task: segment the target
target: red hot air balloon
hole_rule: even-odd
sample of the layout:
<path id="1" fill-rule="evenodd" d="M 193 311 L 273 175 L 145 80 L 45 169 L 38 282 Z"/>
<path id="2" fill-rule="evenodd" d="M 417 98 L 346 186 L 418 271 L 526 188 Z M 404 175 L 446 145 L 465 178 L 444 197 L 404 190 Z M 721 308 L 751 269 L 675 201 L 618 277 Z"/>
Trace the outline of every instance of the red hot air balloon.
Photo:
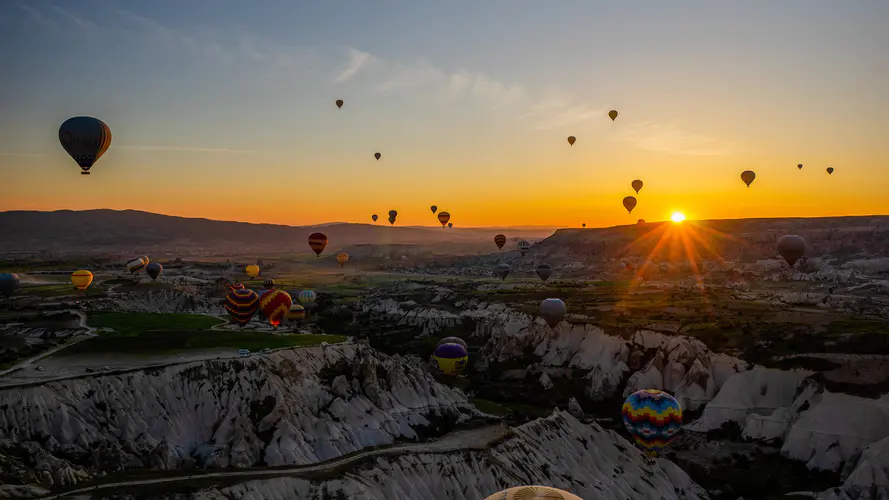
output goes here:
<path id="1" fill-rule="evenodd" d="M 497 234 L 494 238 L 495 245 L 496 245 L 501 251 L 506 242 L 506 239 L 505 235 L 501 234 Z"/>
<path id="2" fill-rule="evenodd" d="M 288 313 L 293 303 L 291 296 L 285 291 L 278 289 L 273 289 L 264 293 L 260 300 L 260 306 L 263 313 L 271 325 L 277 328 L 283 319 Z"/>
<path id="3" fill-rule="evenodd" d="M 310 247 L 319 257 L 326 247 L 328 242 L 328 237 L 323 233 L 317 232 L 309 235 L 308 242 Z"/>
<path id="4" fill-rule="evenodd" d="M 447 225 L 450 218 L 450 216 L 449 212 L 443 211 L 439 212 L 437 217 L 443 228 Z"/>

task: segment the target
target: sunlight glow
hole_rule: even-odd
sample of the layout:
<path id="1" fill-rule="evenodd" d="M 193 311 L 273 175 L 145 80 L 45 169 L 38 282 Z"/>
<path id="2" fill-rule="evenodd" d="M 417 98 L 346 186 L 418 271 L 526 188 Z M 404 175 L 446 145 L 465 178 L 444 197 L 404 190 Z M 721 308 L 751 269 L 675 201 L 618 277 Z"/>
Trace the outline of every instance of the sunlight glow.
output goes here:
<path id="1" fill-rule="evenodd" d="M 671 220 L 675 223 L 680 223 L 684 221 L 686 217 L 685 216 L 685 215 L 680 212 L 674 212 L 671 216 Z"/>

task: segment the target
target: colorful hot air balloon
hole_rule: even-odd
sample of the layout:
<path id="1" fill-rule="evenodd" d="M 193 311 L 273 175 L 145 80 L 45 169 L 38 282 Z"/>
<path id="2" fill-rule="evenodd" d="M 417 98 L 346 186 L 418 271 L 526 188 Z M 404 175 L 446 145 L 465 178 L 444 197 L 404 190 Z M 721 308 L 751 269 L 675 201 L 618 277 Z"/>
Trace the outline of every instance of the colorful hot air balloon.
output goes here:
<path id="1" fill-rule="evenodd" d="M 443 228 L 446 226 L 450 218 L 450 214 L 446 211 L 443 211 L 439 213 L 437 217 Z"/>
<path id="2" fill-rule="evenodd" d="M 246 287 L 241 283 L 233 283 L 228 286 L 229 290 L 231 291 L 236 290 L 243 289 Z"/>
<path id="3" fill-rule="evenodd" d="M 298 294 L 297 299 L 299 303 L 305 307 L 309 307 L 315 303 L 317 297 L 315 292 L 311 290 L 303 290 Z"/>
<path id="4" fill-rule="evenodd" d="M 536 274 L 542 279 L 545 283 L 552 274 L 552 268 L 549 264 L 542 263 L 537 266 L 535 270 Z"/>
<path id="5" fill-rule="evenodd" d="M 517 247 L 520 252 L 521 256 L 524 256 L 527 252 L 530 249 L 531 245 L 528 241 L 524 240 L 519 240 L 517 243 Z"/>
<path id="6" fill-rule="evenodd" d="M 448 222 L 447 226 L 448 228 L 452 228 L 453 227 L 453 223 L 452 222 Z"/>
<path id="7" fill-rule="evenodd" d="M 308 243 L 310 247 L 316 254 L 316 256 L 320 257 L 320 255 L 326 247 L 328 242 L 328 237 L 323 233 L 317 232 L 311 234 L 308 239 Z"/>
<path id="8" fill-rule="evenodd" d="M 468 351 L 468 346 L 464 340 L 458 337 L 450 336 L 451 337 L 446 337 L 440 340 L 437 345 L 440 346 L 440 345 L 449 343 L 458 344 Z"/>
<path id="9" fill-rule="evenodd" d="M 569 146 L 570 144 L 572 147 L 576 140 L 575 136 L 569 136 L 567 139 Z"/>
<path id="10" fill-rule="evenodd" d="M 617 118 L 618 114 L 618 111 L 614 110 L 610 110 L 612 111 L 609 111 L 608 115 L 612 120 L 613 121 Z"/>
<path id="11" fill-rule="evenodd" d="M 433 358 L 439 371 L 447 375 L 454 375 L 463 371 L 467 365 L 468 359 L 468 353 L 465 347 L 459 344 L 453 343 L 445 343 L 436 347 L 433 354 Z"/>
<path id="12" fill-rule="evenodd" d="M 508 263 L 499 263 L 496 267 L 494 273 L 497 276 L 501 278 L 501 280 L 505 280 L 510 273 L 511 269 Z"/>
<path id="13" fill-rule="evenodd" d="M 273 327 L 277 328 L 286 314 L 288 313 L 293 303 L 290 295 L 285 291 L 278 289 L 273 289 L 265 292 L 260 299 L 260 307 L 265 317 Z"/>
<path id="14" fill-rule="evenodd" d="M 76 288 L 82 292 L 84 291 L 89 287 L 93 280 L 93 275 L 90 271 L 86 270 L 80 270 L 74 271 L 71 275 L 71 282 Z"/>
<path id="15" fill-rule="evenodd" d="M 497 234 L 494 238 L 495 245 L 497 246 L 499 250 L 503 250 L 502 249 L 506 242 L 506 239 L 505 235 L 501 234 Z"/>
<path id="16" fill-rule="evenodd" d="M 305 308 L 301 305 L 297 303 L 290 306 L 289 310 L 285 316 L 286 321 L 290 323 L 296 323 L 306 318 L 306 312 Z"/>
<path id="17" fill-rule="evenodd" d="M 377 222 L 378 218 L 378 216 L 377 214 L 373 214 L 371 218 L 372 218 L 373 222 Z"/>
<path id="18" fill-rule="evenodd" d="M 798 169 L 802 169 L 803 168 L 803 164 L 799 164 L 797 165 Z"/>
<path id="19" fill-rule="evenodd" d="M 438 208 L 436 205 L 432 205 L 430 208 L 431 211 L 434 215 L 437 212 Z"/>
<path id="20" fill-rule="evenodd" d="M 66 152 L 75 160 L 82 170 L 81 175 L 90 175 L 89 170 L 93 165 L 109 148 L 112 138 L 110 128 L 101 120 L 86 116 L 78 116 L 67 119 L 59 128 L 59 139 Z"/>
<path id="21" fill-rule="evenodd" d="M 259 297 L 257 293 L 252 290 L 245 288 L 233 289 L 226 297 L 225 308 L 231 317 L 233 321 L 243 327 L 249 322 L 259 308 Z"/>
<path id="22" fill-rule="evenodd" d="M 828 167 L 826 170 L 828 174 L 832 174 L 834 172 L 834 168 L 832 167 Z"/>
<path id="23" fill-rule="evenodd" d="M 250 265 L 246 266 L 245 271 L 249 278 L 256 278 L 259 274 L 260 273 L 260 269 L 258 265 L 252 264 L 254 265 Z"/>
<path id="24" fill-rule="evenodd" d="M 155 281 L 160 274 L 163 272 L 163 267 L 160 263 L 155 262 L 148 264 L 145 268 L 146 273 L 151 277 L 152 281 Z"/>
<path id="25" fill-rule="evenodd" d="M 631 196 L 628 196 L 624 198 L 622 202 L 624 207 L 628 210 L 628 214 L 631 213 L 637 204 L 637 201 L 635 197 Z"/>
<path id="26" fill-rule="evenodd" d="M 263 288 L 267 290 L 270 290 L 275 288 L 276 287 L 276 283 L 274 279 L 269 278 L 264 280 L 263 284 Z"/>
<path id="27" fill-rule="evenodd" d="M 381 157 L 381 153 L 378 152 L 374 154 L 375 159 L 378 161 L 379 161 Z"/>
<path id="28" fill-rule="evenodd" d="M 539 309 L 541 315 L 550 327 L 553 328 L 563 319 L 566 313 L 566 305 L 562 300 L 555 298 L 548 298 L 541 302 Z"/>
<path id="29" fill-rule="evenodd" d="M 623 420 L 624 424 L 638 446 L 650 457 L 655 457 L 664 449 L 680 430 L 682 425 L 682 408 L 676 399 L 663 391 L 652 389 L 644 389 L 631 394 L 626 400 L 622 407 Z"/>
<path id="30" fill-rule="evenodd" d="M 7 296 L 11 296 L 14 291 L 18 288 L 20 284 L 20 280 L 17 274 L 11 273 L 2 273 L 0 276 L 0 294 Z"/>
<path id="31" fill-rule="evenodd" d="M 522 486 L 510 488 L 493 494 L 483 500 L 584 500 L 579 497 L 566 491 L 546 486 L 531 485 L 529 486 Z"/>
<path id="32" fill-rule="evenodd" d="M 127 270 L 134 276 L 146 267 L 147 263 L 142 257 L 137 257 L 126 263 Z"/>
<path id="33" fill-rule="evenodd" d="M 338 108 L 342 108 L 344 101 L 340 99 L 339 99 L 335 101 L 335 103 Z"/>
<path id="34" fill-rule="evenodd" d="M 349 259 L 349 255 L 345 252 L 341 252 L 336 255 L 336 259 L 337 261 L 343 268 Z"/>
<path id="35" fill-rule="evenodd" d="M 631 186 L 635 191 L 637 195 L 642 188 L 643 186 L 643 181 L 642 181 L 638 179 L 632 181 Z"/>
<path id="36" fill-rule="evenodd" d="M 750 185 L 754 180 L 756 176 L 754 172 L 751 170 L 747 170 L 741 173 L 741 177 L 742 181 L 747 185 L 748 189 Z"/>
<path id="37" fill-rule="evenodd" d="M 795 235 L 787 235 L 780 237 L 777 243 L 777 249 L 779 253 L 784 259 L 790 267 L 793 267 L 796 261 L 804 255 L 807 249 L 807 245 L 805 241 L 802 237 Z"/>

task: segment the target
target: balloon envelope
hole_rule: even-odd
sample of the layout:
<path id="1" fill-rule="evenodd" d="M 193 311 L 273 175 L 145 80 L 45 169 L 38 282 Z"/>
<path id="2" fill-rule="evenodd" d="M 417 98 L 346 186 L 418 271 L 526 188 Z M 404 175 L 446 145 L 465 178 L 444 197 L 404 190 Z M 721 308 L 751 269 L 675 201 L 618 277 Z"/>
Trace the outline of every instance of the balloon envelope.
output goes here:
<path id="1" fill-rule="evenodd" d="M 453 223 L 452 222 L 448 222 L 447 226 L 448 228 L 452 228 L 453 227 Z"/>
<path id="2" fill-rule="evenodd" d="M 524 240 L 519 240 L 517 243 L 517 247 L 520 252 L 521 255 L 524 256 L 530 248 L 531 244 L 528 241 Z"/>
<path id="3" fill-rule="evenodd" d="M 306 310 L 302 305 L 298 304 L 292 304 L 289 309 L 288 313 L 286 314 L 285 319 L 289 322 L 295 322 L 306 318 Z"/>
<path id="4" fill-rule="evenodd" d="M 450 218 L 450 216 L 449 212 L 443 211 L 438 214 L 438 219 L 442 226 L 442 228 L 446 226 Z"/>
<path id="5" fill-rule="evenodd" d="M 468 351 L 468 347 L 466 342 L 462 339 L 454 336 L 444 337 L 446 338 L 441 339 L 437 345 L 439 346 L 443 344 L 449 344 L 447 343 L 457 344 L 461 345 L 464 349 Z"/>
<path id="6" fill-rule="evenodd" d="M 0 294 L 5 296 L 9 296 L 17 289 L 20 284 L 20 280 L 17 274 L 11 273 L 2 273 L 0 276 Z"/>
<path id="7" fill-rule="evenodd" d="M 576 139 L 574 136 L 570 136 L 567 138 L 569 145 L 573 145 L 575 143 Z"/>
<path id="8" fill-rule="evenodd" d="M 378 215 L 377 214 L 373 214 L 371 218 L 375 223 L 378 219 Z"/>
<path id="9" fill-rule="evenodd" d="M 378 152 L 374 154 L 375 159 L 378 160 L 381 158 L 381 153 Z"/>
<path id="10" fill-rule="evenodd" d="M 89 170 L 93 165 L 109 148 L 112 138 L 110 128 L 101 120 L 86 116 L 76 116 L 64 121 L 59 129 L 59 140 L 66 152 L 75 160 L 82 170 L 82 174 L 89 175 Z"/>
<path id="11" fill-rule="evenodd" d="M 612 120 L 613 121 L 617 118 L 618 114 L 619 113 L 615 110 L 611 110 L 608 114 L 609 116 Z"/>
<path id="12" fill-rule="evenodd" d="M 317 232 L 311 234 L 308 239 L 308 243 L 310 247 L 316 254 L 316 256 L 320 256 L 320 255 L 326 247 L 328 242 L 328 237 L 323 233 Z"/>
<path id="13" fill-rule="evenodd" d="M 344 102 L 343 100 L 339 99 L 335 101 L 336 106 L 339 108 L 340 108 L 343 106 Z"/>
<path id="14" fill-rule="evenodd" d="M 276 284 L 275 280 L 270 278 L 267 279 L 263 281 L 263 288 L 267 290 L 270 290 L 275 288 Z"/>
<path id="15" fill-rule="evenodd" d="M 807 249 L 807 245 L 805 241 L 802 237 L 795 235 L 787 235 L 780 237 L 777 243 L 777 249 L 779 253 L 792 268 L 796 261 L 804 255 Z"/>
<path id="16" fill-rule="evenodd" d="M 86 270 L 80 270 L 74 271 L 71 275 L 71 281 L 74 286 L 79 290 L 84 290 L 90 285 L 93 280 L 93 275 L 90 271 Z"/>
<path id="17" fill-rule="evenodd" d="M 485 500 L 584 500 L 579 497 L 566 491 L 546 486 L 533 485 L 529 486 L 522 486 L 510 488 L 493 494 L 485 498 Z"/>
<path id="18" fill-rule="evenodd" d="M 631 184 L 632 188 L 636 191 L 637 195 L 642 188 L 643 186 L 643 181 L 636 179 L 638 180 L 633 180 Z"/>
<path id="19" fill-rule="evenodd" d="M 497 249 L 502 249 L 506 242 L 506 238 L 505 235 L 501 234 L 497 234 L 494 238 L 495 245 L 499 248 Z"/>
<path id="20" fill-rule="evenodd" d="M 336 255 L 336 259 L 339 264 L 340 264 L 342 268 L 349 259 L 349 255 L 345 252 L 341 252 Z"/>
<path id="21" fill-rule="evenodd" d="M 251 278 L 254 278 L 259 275 L 260 271 L 260 269 L 258 265 L 252 264 L 254 265 L 250 265 L 246 266 L 245 271 L 247 275 Z"/>
<path id="22" fill-rule="evenodd" d="M 635 197 L 631 196 L 628 196 L 624 198 L 622 202 L 624 207 L 628 210 L 628 214 L 629 212 L 630 214 L 637 204 L 637 201 Z"/>
<path id="23" fill-rule="evenodd" d="M 248 323 L 259 308 L 259 297 L 257 293 L 252 290 L 245 288 L 233 289 L 227 296 L 224 307 L 231 317 L 234 322 L 242 326 Z"/>
<path id="24" fill-rule="evenodd" d="M 803 168 L 803 164 L 799 164 L 797 165 L 798 169 L 802 169 Z"/>
<path id="25" fill-rule="evenodd" d="M 754 172 L 751 170 L 747 170 L 743 172 L 742 171 L 741 177 L 742 181 L 749 187 L 750 185 L 754 180 L 756 176 Z"/>
<path id="26" fill-rule="evenodd" d="M 277 289 L 273 289 L 265 292 L 260 299 L 260 307 L 264 315 L 271 325 L 276 327 L 280 324 L 284 317 L 289 311 L 292 304 L 292 298 L 287 292 Z"/>
<path id="27" fill-rule="evenodd" d="M 132 274 L 135 275 L 139 272 L 144 269 L 147 263 L 142 257 L 137 257 L 126 263 L 127 270 Z"/>
<path id="28" fill-rule="evenodd" d="M 535 270 L 536 273 L 544 282 L 548 280 L 552 273 L 552 267 L 549 265 L 544 263 L 538 265 Z"/>
<path id="29" fill-rule="evenodd" d="M 495 269 L 495 275 L 501 278 L 501 280 L 505 280 L 509 274 L 511 270 L 509 264 L 505 263 L 499 263 Z"/>
<path id="30" fill-rule="evenodd" d="M 304 306 L 308 306 L 313 304 L 316 300 L 316 293 L 311 290 L 303 290 L 298 294 L 297 299 L 300 304 Z"/>
<path id="31" fill-rule="evenodd" d="M 834 172 L 834 168 L 832 167 L 828 167 L 826 170 L 828 174 L 832 174 Z"/>
<path id="32" fill-rule="evenodd" d="M 644 389 L 631 394 L 626 400 L 622 407 L 623 423 L 639 447 L 650 456 L 655 456 L 666 447 L 679 431 L 682 425 L 682 408 L 676 399 L 663 391 L 652 389 Z"/>
<path id="33" fill-rule="evenodd" d="M 147 265 L 145 269 L 146 273 L 150 276 L 153 281 L 157 279 L 157 277 L 163 272 L 163 267 L 160 263 L 154 262 Z"/>
<path id="34" fill-rule="evenodd" d="M 445 343 L 437 346 L 434 351 L 433 358 L 436 362 L 438 369 L 442 372 L 450 375 L 462 372 L 465 368 L 468 361 L 468 353 L 465 347 L 459 344 L 453 343 Z"/>
<path id="35" fill-rule="evenodd" d="M 395 218 L 396 216 L 397 218 L 398 213 L 397 211 L 393 209 L 388 212 L 389 217 Z"/>
<path id="36" fill-rule="evenodd" d="M 430 208 L 431 211 L 434 215 L 438 209 L 439 208 L 435 205 L 432 205 Z"/>
<path id="37" fill-rule="evenodd" d="M 540 309 L 540 313 L 550 327 L 553 328 L 563 319 L 566 313 L 566 305 L 562 300 L 555 298 L 548 298 L 541 302 L 539 309 Z"/>

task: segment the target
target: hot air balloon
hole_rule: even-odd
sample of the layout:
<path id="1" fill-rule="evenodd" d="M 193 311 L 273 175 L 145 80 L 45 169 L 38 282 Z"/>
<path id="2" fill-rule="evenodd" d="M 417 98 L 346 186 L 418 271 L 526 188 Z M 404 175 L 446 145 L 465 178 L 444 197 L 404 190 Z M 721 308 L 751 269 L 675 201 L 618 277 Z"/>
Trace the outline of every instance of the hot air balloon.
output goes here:
<path id="1" fill-rule="evenodd" d="M 234 284 L 230 284 L 228 288 L 229 288 L 230 291 L 242 289 L 246 288 L 245 287 L 242 283 L 232 283 Z"/>
<path id="2" fill-rule="evenodd" d="M 576 140 L 575 136 L 569 136 L 567 139 L 568 143 L 573 146 Z"/>
<path id="3" fill-rule="evenodd" d="M 276 287 L 276 283 L 274 279 L 270 278 L 264 280 L 263 284 L 263 288 L 267 290 L 270 290 L 275 288 Z"/>
<path id="4" fill-rule="evenodd" d="M 285 316 L 285 319 L 290 323 L 296 323 L 306 318 L 306 310 L 302 305 L 298 304 L 292 304 L 289 309 L 289 310 Z"/>
<path id="5" fill-rule="evenodd" d="M 349 259 L 349 255 L 345 252 L 341 252 L 336 255 L 336 259 L 337 261 L 343 268 Z"/>
<path id="6" fill-rule="evenodd" d="M 632 181 L 631 186 L 635 191 L 637 195 L 642 188 L 643 186 L 643 181 L 642 181 L 638 179 Z"/>
<path id="7" fill-rule="evenodd" d="M 59 128 L 59 139 L 66 152 L 75 160 L 82 170 L 81 175 L 90 175 L 89 170 L 98 159 L 106 152 L 110 145 L 112 137 L 110 129 L 103 121 L 92 117 L 84 116 L 78 116 L 67 119 Z"/>
<path id="8" fill-rule="evenodd" d="M 643 219 L 638 219 L 637 222 L 638 225 L 643 225 L 647 222 Z"/>
<path id="9" fill-rule="evenodd" d="M 163 272 L 163 267 L 160 263 L 155 262 L 148 264 L 145 268 L 146 273 L 151 277 L 152 281 L 155 281 L 160 274 Z"/>
<path id="10" fill-rule="evenodd" d="M 93 275 L 90 271 L 86 270 L 79 270 L 71 273 L 71 282 L 75 287 L 77 289 L 83 292 L 89 287 L 93 280 Z"/>
<path id="11" fill-rule="evenodd" d="M 798 169 L 802 169 L 803 168 L 803 164 L 799 164 L 797 165 Z"/>
<path id="12" fill-rule="evenodd" d="M 260 269 L 258 265 L 252 264 L 254 265 L 250 265 L 246 266 L 245 271 L 247 275 L 251 278 L 254 278 L 258 276 L 260 272 Z"/>
<path id="13" fill-rule="evenodd" d="M 542 301 L 539 307 L 540 313 L 548 325 L 553 329 L 563 319 L 566 313 L 566 305 L 562 300 L 555 298 L 549 298 Z"/>
<path id="14" fill-rule="evenodd" d="M 391 216 L 387 218 L 390 223 L 390 225 L 394 225 L 395 221 L 396 223 L 396 218 Z"/>
<path id="15" fill-rule="evenodd" d="M 17 274 L 11 273 L 2 273 L 0 276 L 0 294 L 8 297 L 18 288 L 20 284 L 20 280 Z"/>
<path id="16" fill-rule="evenodd" d="M 371 217 L 374 222 L 377 222 L 378 218 L 378 215 L 377 214 L 373 214 L 372 217 Z"/>
<path id="17" fill-rule="evenodd" d="M 637 204 L 637 201 L 635 197 L 631 196 L 628 196 L 624 198 L 622 202 L 624 207 L 628 210 L 628 214 L 629 212 L 630 214 Z"/>
<path id="18" fill-rule="evenodd" d="M 144 255 L 140 257 L 144 262 L 146 266 L 150 263 L 150 260 L 148 256 L 146 255 Z"/>
<path id="19" fill-rule="evenodd" d="M 326 247 L 328 242 L 328 237 L 323 233 L 317 232 L 311 234 L 308 239 L 308 243 L 310 247 L 316 254 L 316 256 L 320 257 L 320 255 Z"/>
<path id="20" fill-rule="evenodd" d="M 297 299 L 299 303 L 305 307 L 312 306 L 315 302 L 317 297 L 315 292 L 311 290 L 303 290 L 298 294 Z"/>
<path id="21" fill-rule="evenodd" d="M 379 161 L 381 157 L 381 153 L 378 152 L 374 154 L 375 159 L 378 161 Z"/>
<path id="22" fill-rule="evenodd" d="M 288 313 L 293 302 L 291 296 L 285 291 L 278 289 L 273 289 L 265 292 L 260 299 L 260 307 L 267 320 L 273 327 L 277 328 L 286 314 Z"/>
<path id="23" fill-rule="evenodd" d="M 465 347 L 459 344 L 453 343 L 445 343 L 436 347 L 433 353 L 433 359 L 436 363 L 438 370 L 447 375 L 454 375 L 462 372 L 465 368 L 468 361 L 468 353 Z"/>
<path id="24" fill-rule="evenodd" d="M 613 121 L 617 118 L 618 114 L 618 111 L 614 110 L 610 110 L 612 111 L 609 111 L 608 115 L 612 120 Z"/>
<path id="25" fill-rule="evenodd" d="M 586 227 L 586 223 L 582 223 L 582 228 L 585 228 Z"/>
<path id="26" fill-rule="evenodd" d="M 501 278 L 501 280 L 505 280 L 509 274 L 511 270 L 509 264 L 505 263 L 499 263 L 496 267 L 494 273 L 497 276 Z"/>
<path id="27" fill-rule="evenodd" d="M 535 270 L 536 273 L 545 283 L 552 274 L 552 268 L 549 264 L 542 263 L 537 266 Z"/>
<path id="28" fill-rule="evenodd" d="M 338 108 L 342 108 L 344 101 L 340 99 L 339 99 L 335 101 L 335 103 Z"/>
<path id="29" fill-rule="evenodd" d="M 787 235 L 780 237 L 777 243 L 777 249 L 779 253 L 784 259 L 790 267 L 793 267 L 796 261 L 804 255 L 807 249 L 807 245 L 805 241 L 802 237 L 795 235 Z"/>
<path id="30" fill-rule="evenodd" d="M 450 216 L 449 212 L 443 211 L 439 213 L 437 217 L 443 228 L 446 226 L 450 218 Z"/>
<path id="31" fill-rule="evenodd" d="M 233 321 L 242 327 L 247 324 L 259 308 L 259 297 L 257 293 L 252 290 L 245 288 L 233 289 L 226 297 L 225 308 L 231 317 Z"/>
<path id="32" fill-rule="evenodd" d="M 398 214 L 398 212 L 397 211 L 393 209 L 388 212 L 389 217 L 396 218 Z"/>
<path id="33" fill-rule="evenodd" d="M 682 407 L 675 398 L 665 392 L 654 389 L 644 389 L 631 394 L 626 400 L 622 407 L 623 422 L 638 446 L 650 457 L 655 457 L 664 449 L 680 430 L 682 425 Z"/>
<path id="34" fill-rule="evenodd" d="M 506 239 L 505 235 L 501 234 L 497 234 L 494 238 L 495 245 L 496 245 L 501 251 L 506 242 Z"/>
<path id="35" fill-rule="evenodd" d="M 584 500 L 579 497 L 566 491 L 546 486 L 532 485 L 528 486 L 522 486 L 510 488 L 493 494 L 483 500 Z"/>
<path id="36" fill-rule="evenodd" d="M 453 223 L 452 222 L 448 222 L 447 226 L 448 228 L 452 228 L 453 227 Z"/>
<path id="37" fill-rule="evenodd" d="M 747 185 L 748 189 L 750 185 L 754 180 L 756 176 L 754 172 L 751 170 L 747 170 L 741 173 L 741 177 L 742 181 Z"/>
<path id="38" fill-rule="evenodd" d="M 431 211 L 434 215 L 438 209 L 439 208 L 435 205 L 432 205 L 430 208 Z"/>
<path id="39" fill-rule="evenodd" d="M 832 174 L 834 172 L 834 168 L 832 167 L 828 167 L 826 170 L 828 174 Z"/>
<path id="40" fill-rule="evenodd" d="M 468 346 L 464 340 L 458 337 L 450 336 L 451 337 L 446 337 L 440 340 L 437 345 L 441 346 L 440 345 L 449 343 L 458 344 L 468 351 Z"/>
<path id="41" fill-rule="evenodd" d="M 524 256 L 530 248 L 530 246 L 531 246 L 529 242 L 525 240 L 519 240 L 517 243 L 517 247 L 520 252 L 521 256 Z"/>
<path id="42" fill-rule="evenodd" d="M 137 257 L 126 263 L 127 270 L 134 276 L 146 267 L 147 263 L 142 257 Z"/>

